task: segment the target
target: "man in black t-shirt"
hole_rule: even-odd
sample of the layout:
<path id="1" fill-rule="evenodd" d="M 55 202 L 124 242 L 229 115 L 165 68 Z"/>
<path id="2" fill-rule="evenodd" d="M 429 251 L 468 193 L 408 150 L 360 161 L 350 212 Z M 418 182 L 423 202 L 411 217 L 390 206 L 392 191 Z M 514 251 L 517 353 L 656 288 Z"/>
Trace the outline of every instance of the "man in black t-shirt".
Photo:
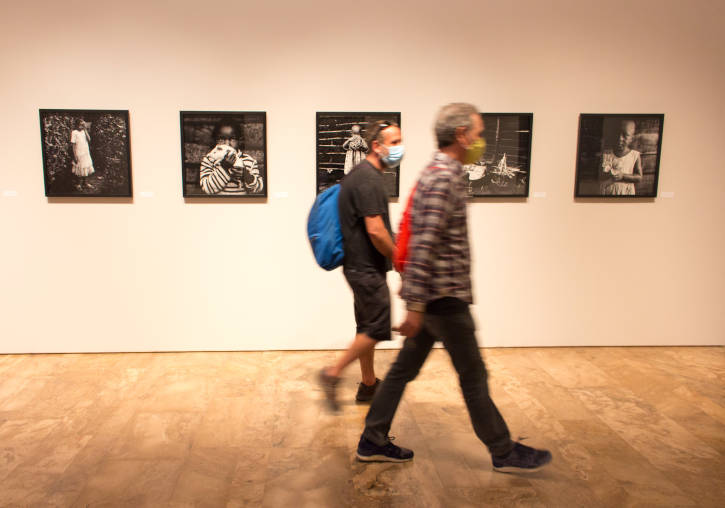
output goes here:
<path id="1" fill-rule="evenodd" d="M 380 380 L 375 377 L 374 366 L 374 348 L 378 341 L 391 340 L 390 295 L 386 280 L 386 272 L 391 269 L 391 261 L 395 247 L 389 218 L 388 199 L 384 186 L 383 169 L 399 165 L 404 150 L 399 126 L 395 123 L 378 121 L 368 128 L 367 141 L 370 151 L 366 158 L 352 169 L 343 179 L 339 196 L 339 214 L 344 243 L 345 254 L 343 273 L 353 293 L 356 325 L 355 339 L 335 365 L 322 369 L 318 377 L 331 410 L 337 411 L 336 388 L 344 368 L 356 359 L 360 360 L 362 379 L 355 399 L 361 403 L 372 400 Z"/>

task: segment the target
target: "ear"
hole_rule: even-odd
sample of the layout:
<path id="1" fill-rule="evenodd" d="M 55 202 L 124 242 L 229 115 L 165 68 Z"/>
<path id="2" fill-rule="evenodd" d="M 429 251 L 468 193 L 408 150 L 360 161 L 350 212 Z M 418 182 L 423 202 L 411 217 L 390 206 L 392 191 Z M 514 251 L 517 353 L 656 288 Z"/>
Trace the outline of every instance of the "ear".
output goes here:
<path id="1" fill-rule="evenodd" d="M 462 146 L 467 146 L 468 142 L 466 138 L 466 128 L 462 126 L 456 128 L 455 133 L 455 138 L 458 143 Z"/>

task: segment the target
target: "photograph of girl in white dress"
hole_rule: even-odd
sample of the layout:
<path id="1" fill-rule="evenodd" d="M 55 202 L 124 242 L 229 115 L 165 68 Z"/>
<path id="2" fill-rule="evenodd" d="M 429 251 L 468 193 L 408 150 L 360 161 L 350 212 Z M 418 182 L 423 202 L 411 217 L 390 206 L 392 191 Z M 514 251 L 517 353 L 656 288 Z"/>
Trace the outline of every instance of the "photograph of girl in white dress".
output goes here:
<path id="1" fill-rule="evenodd" d="M 46 196 L 53 197 L 128 197 L 132 196 L 128 111 L 102 110 L 40 110 L 40 116 Z"/>
<path id="2" fill-rule="evenodd" d="M 72 146 L 72 153 L 73 157 L 72 168 L 72 173 L 79 177 L 79 181 L 75 184 L 76 189 L 80 191 L 84 188 L 90 187 L 86 178 L 95 172 L 90 152 L 90 138 L 85 121 L 80 117 L 76 123 L 76 128 L 72 131 L 70 142 Z"/>
<path id="3" fill-rule="evenodd" d="M 637 114 L 597 115 L 583 114 L 580 118 L 580 128 L 577 160 L 576 197 L 630 198 L 656 197 L 659 171 L 659 164 L 664 116 L 659 114 L 647 115 Z"/>
<path id="4" fill-rule="evenodd" d="M 635 184 L 642 181 L 642 165 L 640 152 L 631 148 L 636 128 L 634 120 L 622 120 L 621 128 L 616 145 L 612 148 L 608 148 L 603 152 L 600 179 L 601 195 L 609 195 L 632 196 L 636 195 Z"/>

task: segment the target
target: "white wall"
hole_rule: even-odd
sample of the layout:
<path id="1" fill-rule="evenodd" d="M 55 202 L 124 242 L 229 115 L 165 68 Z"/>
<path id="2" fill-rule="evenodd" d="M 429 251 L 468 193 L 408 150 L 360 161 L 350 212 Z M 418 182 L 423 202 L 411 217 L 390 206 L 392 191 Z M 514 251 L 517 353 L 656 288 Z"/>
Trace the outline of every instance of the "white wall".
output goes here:
<path id="1" fill-rule="evenodd" d="M 725 344 L 725 170 L 722 157 L 724 71 L 723 3 L 706 1 L 537 1 L 255 2 L 178 1 L 4 2 L 0 8 L 2 120 L 0 124 L 0 352 L 33 352 L 340 348 L 353 334 L 352 298 L 340 272 L 326 273 L 315 267 L 303 230 L 315 187 L 315 111 L 401 111 L 407 153 L 400 180 L 403 197 L 434 148 L 430 124 L 439 106 L 451 101 L 470 101 L 486 112 L 534 112 L 531 196 L 528 200 L 485 200 L 469 204 L 474 261 L 475 315 L 486 346 Z M 130 109 L 134 199 L 126 201 L 49 200 L 44 196 L 38 108 Z M 178 111 L 205 110 L 266 110 L 268 122 L 269 198 L 266 203 L 183 201 L 181 183 Z M 633 202 L 576 201 L 573 195 L 578 113 L 665 113 L 659 190 L 675 197 Z M 393 203 L 390 208 L 397 224 L 401 204 Z"/>

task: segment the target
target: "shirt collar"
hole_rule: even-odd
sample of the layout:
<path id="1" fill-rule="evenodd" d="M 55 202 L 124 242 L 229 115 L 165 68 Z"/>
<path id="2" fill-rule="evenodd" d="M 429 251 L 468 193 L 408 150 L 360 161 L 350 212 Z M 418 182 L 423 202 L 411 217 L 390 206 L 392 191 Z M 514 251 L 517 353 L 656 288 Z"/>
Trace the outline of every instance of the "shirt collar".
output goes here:
<path id="1" fill-rule="evenodd" d="M 434 154 L 433 158 L 434 162 L 440 165 L 444 165 L 448 167 L 453 170 L 461 170 L 462 166 L 461 162 L 453 158 L 439 150 L 437 150 Z"/>

